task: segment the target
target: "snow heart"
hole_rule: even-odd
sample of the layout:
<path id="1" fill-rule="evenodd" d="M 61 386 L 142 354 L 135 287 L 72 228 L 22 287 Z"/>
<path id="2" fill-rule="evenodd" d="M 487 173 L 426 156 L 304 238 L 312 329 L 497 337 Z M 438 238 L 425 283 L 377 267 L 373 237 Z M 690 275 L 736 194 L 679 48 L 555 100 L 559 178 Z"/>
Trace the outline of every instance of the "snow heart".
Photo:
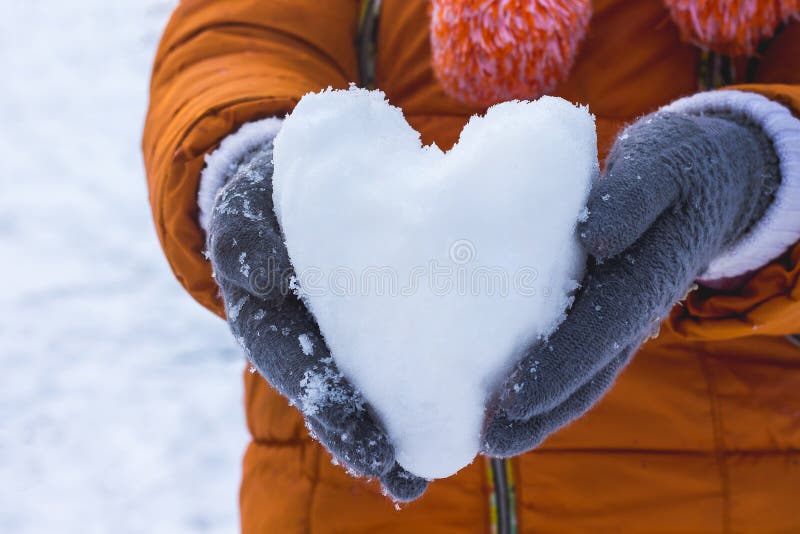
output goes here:
<path id="1" fill-rule="evenodd" d="M 551 332 L 561 320 L 583 271 L 585 256 L 574 234 L 592 182 L 598 171 L 594 120 L 587 110 L 550 96 L 533 102 L 510 102 L 491 107 L 485 117 L 473 117 L 462 131 L 459 142 L 447 153 L 434 146 L 424 146 L 399 109 L 388 104 L 382 92 L 353 89 L 305 95 L 283 126 L 275 142 L 274 202 L 297 278 L 299 292 L 314 315 L 340 369 L 371 404 L 395 446 L 398 463 L 411 472 L 427 478 L 447 477 L 472 461 L 478 451 L 485 407 L 528 343 Z"/>

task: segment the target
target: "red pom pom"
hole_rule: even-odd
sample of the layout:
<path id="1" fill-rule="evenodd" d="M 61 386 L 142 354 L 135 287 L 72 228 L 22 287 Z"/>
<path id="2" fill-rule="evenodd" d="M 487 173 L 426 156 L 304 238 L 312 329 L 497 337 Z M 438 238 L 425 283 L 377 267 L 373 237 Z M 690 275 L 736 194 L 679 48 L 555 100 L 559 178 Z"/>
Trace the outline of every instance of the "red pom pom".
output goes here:
<path id="1" fill-rule="evenodd" d="M 673 18 L 678 27 L 684 40 L 719 53 L 732 56 L 753 55 L 760 40 L 771 37 L 780 23 L 800 13 L 800 0 L 664 0 Z"/>
<path id="2" fill-rule="evenodd" d="M 512 99 L 534 99 L 554 89 L 568 74 L 591 17 L 591 2 L 587 0 L 433 0 L 431 34 L 434 67 L 438 78 L 448 94 L 462 101 L 485 106 Z"/>

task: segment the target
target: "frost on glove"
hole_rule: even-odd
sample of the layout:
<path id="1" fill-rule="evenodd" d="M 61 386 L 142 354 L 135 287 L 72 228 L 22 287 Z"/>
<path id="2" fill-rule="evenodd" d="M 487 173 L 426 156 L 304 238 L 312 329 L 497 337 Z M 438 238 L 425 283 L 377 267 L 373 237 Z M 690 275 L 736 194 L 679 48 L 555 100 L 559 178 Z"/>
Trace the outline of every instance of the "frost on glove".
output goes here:
<path id="1" fill-rule="evenodd" d="M 289 289 L 292 269 L 273 207 L 272 194 L 272 141 L 247 151 L 237 164 L 231 165 L 231 174 L 215 199 L 207 233 L 208 254 L 224 301 L 229 326 L 255 368 L 304 415 L 311 435 L 320 441 L 352 473 L 380 478 L 385 488 L 396 499 L 406 501 L 415 499 L 425 491 L 428 482 L 406 472 L 396 464 L 392 445 L 361 396 L 339 372 L 314 319 L 300 299 Z"/>
<path id="2" fill-rule="evenodd" d="M 588 205 L 588 219 L 579 226 L 581 241 L 597 262 L 589 270 L 567 319 L 550 338 L 531 347 L 505 383 L 484 435 L 484 452 L 494 456 L 513 456 L 537 446 L 548 435 L 586 412 L 608 389 L 639 346 L 654 332 L 676 302 L 683 298 L 710 263 L 757 222 L 768 207 L 781 180 L 778 159 L 769 137 L 753 122 L 738 114 L 693 115 L 658 111 L 639 120 L 624 131 L 610 153 L 604 173 L 593 188 Z"/>

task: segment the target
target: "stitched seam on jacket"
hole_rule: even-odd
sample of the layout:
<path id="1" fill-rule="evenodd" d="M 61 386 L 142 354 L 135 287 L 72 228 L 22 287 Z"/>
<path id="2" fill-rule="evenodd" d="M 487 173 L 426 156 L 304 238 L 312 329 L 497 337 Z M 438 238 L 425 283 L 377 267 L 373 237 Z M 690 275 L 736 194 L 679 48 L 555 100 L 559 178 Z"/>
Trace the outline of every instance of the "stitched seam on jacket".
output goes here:
<path id="1" fill-rule="evenodd" d="M 800 361 L 788 361 L 785 359 L 776 359 L 768 355 L 736 355 L 714 354 L 709 354 L 706 356 L 710 359 L 726 363 L 737 363 L 766 366 L 771 367 L 777 367 L 782 369 L 793 370 L 800 368 Z M 782 336 L 774 336 L 779 339 Z"/>
<path id="2" fill-rule="evenodd" d="M 719 470 L 722 498 L 722 532 L 726 533 L 731 532 L 730 523 L 730 480 L 727 465 L 727 457 L 725 453 L 722 422 L 716 390 L 711 370 L 708 363 L 707 355 L 700 348 L 701 352 L 697 358 L 707 386 L 715 450 L 715 457 Z"/>
<path id="3" fill-rule="evenodd" d="M 195 30 L 169 46 L 162 56 L 160 61 L 154 65 L 152 79 L 155 81 L 162 67 L 168 56 L 180 48 L 190 44 L 193 40 L 210 32 L 220 32 L 224 33 L 228 30 L 240 28 L 278 35 L 297 42 L 316 55 L 320 56 L 325 62 L 335 66 L 337 71 L 342 75 L 345 80 L 351 80 L 351 76 L 347 74 L 344 68 L 336 59 L 323 49 L 307 40 L 289 32 L 256 24 L 240 22 L 226 22 L 213 24 L 201 27 Z M 171 77 L 158 81 L 159 86 L 169 81 Z M 202 57 L 201 61 L 216 56 Z M 236 35 L 235 31 L 230 34 Z"/>
<path id="4" fill-rule="evenodd" d="M 277 448 L 298 447 L 305 447 L 313 443 L 308 440 L 300 438 L 286 440 L 270 439 L 251 437 L 251 441 L 255 444 L 260 446 Z"/>

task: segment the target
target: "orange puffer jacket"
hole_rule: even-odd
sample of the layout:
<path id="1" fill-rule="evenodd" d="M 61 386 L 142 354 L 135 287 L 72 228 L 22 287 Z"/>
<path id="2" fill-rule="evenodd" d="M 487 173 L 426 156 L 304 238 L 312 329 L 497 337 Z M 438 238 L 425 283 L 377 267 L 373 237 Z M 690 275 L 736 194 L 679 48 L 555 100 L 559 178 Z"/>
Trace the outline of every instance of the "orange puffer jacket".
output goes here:
<path id="1" fill-rule="evenodd" d="M 375 484 L 349 477 L 306 433 L 300 414 L 255 374 L 245 373 L 247 422 L 253 438 L 245 456 L 241 500 L 242 529 L 248 533 L 373 533 L 378 532 L 489 533 L 498 513 L 521 532 L 613 531 L 638 532 L 800 532 L 800 348 L 786 336 L 800 331 L 800 248 L 799 244 L 762 269 L 735 295 L 697 289 L 668 319 L 660 336 L 642 349 L 608 395 L 586 416 L 551 437 L 540 448 L 504 464 L 478 460 L 452 478 L 434 482 L 424 497 L 397 510 Z M 176 277 L 200 303 L 221 316 L 223 311 L 204 251 L 204 235 L 197 222 L 197 189 L 205 155 L 244 123 L 289 112 L 303 94 L 329 86 L 342 88 L 359 79 L 354 41 L 360 12 L 357 0 L 183 0 L 166 28 L 156 59 L 143 144 L 153 213 L 158 235 Z M 569 100 L 589 104 L 596 115 L 601 156 L 607 151 L 621 125 L 678 98 L 696 92 L 701 51 L 682 42 L 661 0 L 596 0 L 589 32 L 568 78 L 554 93 Z M 424 138 L 446 149 L 454 143 L 469 115 L 481 111 L 447 97 L 432 72 L 427 0 L 384 0 L 377 43 L 377 84 Z M 774 39 L 762 55 L 753 83 L 739 88 L 761 93 L 800 113 L 800 23 L 791 23 Z"/>

